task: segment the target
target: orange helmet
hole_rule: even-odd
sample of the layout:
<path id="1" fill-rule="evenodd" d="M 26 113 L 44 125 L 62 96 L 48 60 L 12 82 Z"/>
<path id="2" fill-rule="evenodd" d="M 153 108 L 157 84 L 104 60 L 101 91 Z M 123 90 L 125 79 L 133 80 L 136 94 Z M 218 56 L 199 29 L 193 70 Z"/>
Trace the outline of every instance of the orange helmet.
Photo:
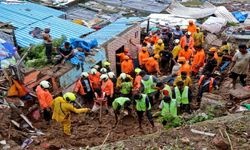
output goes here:
<path id="1" fill-rule="evenodd" d="M 211 52 L 216 52 L 217 50 L 217 48 L 216 47 L 212 47 L 208 50 Z"/>
<path id="2" fill-rule="evenodd" d="M 157 53 L 156 55 L 155 53 L 154 58 L 159 59 L 160 57 Z"/>
<path id="3" fill-rule="evenodd" d="M 186 62 L 186 61 L 185 57 L 179 57 L 178 60 L 178 62 Z"/>
<path id="4" fill-rule="evenodd" d="M 128 53 L 129 51 L 128 47 L 127 49 L 126 47 L 124 50 L 125 53 Z"/>

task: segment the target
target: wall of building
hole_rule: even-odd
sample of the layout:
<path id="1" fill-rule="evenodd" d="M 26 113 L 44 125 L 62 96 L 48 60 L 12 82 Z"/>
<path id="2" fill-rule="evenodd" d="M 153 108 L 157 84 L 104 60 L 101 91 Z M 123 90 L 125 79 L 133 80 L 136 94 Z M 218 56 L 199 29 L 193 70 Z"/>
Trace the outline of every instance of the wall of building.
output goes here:
<path id="1" fill-rule="evenodd" d="M 133 25 L 135 26 L 131 27 L 125 31 L 113 40 L 107 44 L 106 48 L 106 52 L 108 57 L 108 59 L 111 63 L 111 67 L 112 71 L 116 73 L 116 50 L 117 50 L 123 46 L 126 48 L 126 47 L 130 49 L 130 53 L 135 53 L 137 52 L 137 48 L 131 44 L 129 43 L 130 39 L 134 42 L 132 43 L 140 44 L 140 25 Z"/>

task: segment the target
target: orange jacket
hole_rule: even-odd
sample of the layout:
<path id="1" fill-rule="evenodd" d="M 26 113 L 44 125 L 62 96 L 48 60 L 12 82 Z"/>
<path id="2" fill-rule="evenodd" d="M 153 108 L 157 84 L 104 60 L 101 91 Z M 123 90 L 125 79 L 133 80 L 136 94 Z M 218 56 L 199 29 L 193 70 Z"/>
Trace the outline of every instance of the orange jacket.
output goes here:
<path id="1" fill-rule="evenodd" d="M 181 57 L 186 57 L 184 58 L 188 61 L 190 61 L 191 57 L 192 57 L 193 51 L 190 49 L 189 48 L 186 52 L 183 48 L 179 53 L 178 57 L 180 58 Z"/>
<path id="2" fill-rule="evenodd" d="M 210 94 L 211 93 L 213 89 L 214 78 L 210 78 L 209 89 Z M 204 78 L 204 75 L 202 75 L 199 80 L 198 83 L 199 88 L 200 87 L 202 82 Z"/>
<path id="3" fill-rule="evenodd" d="M 118 56 L 120 60 L 120 63 L 123 62 L 124 58 L 127 56 L 129 55 L 127 55 L 123 52 L 115 55 Z"/>
<path id="4" fill-rule="evenodd" d="M 192 37 L 193 35 L 197 30 L 197 28 L 195 24 L 191 25 L 188 25 L 187 30 L 187 31 L 191 32 Z"/>
<path id="5" fill-rule="evenodd" d="M 153 58 L 154 57 L 149 57 L 148 59 L 144 59 L 145 65 L 145 67 L 149 74 L 150 73 L 160 72 L 159 65 L 158 61 Z"/>
<path id="6" fill-rule="evenodd" d="M 105 92 L 107 96 L 111 96 L 112 95 L 113 97 L 114 91 L 114 87 L 113 83 L 109 78 L 106 82 L 102 81 L 102 85 L 101 86 L 102 92 Z"/>
<path id="7" fill-rule="evenodd" d="M 85 95 L 86 94 L 84 90 L 83 86 L 81 82 L 81 79 L 80 79 L 75 83 L 74 92 L 81 94 L 79 95 Z"/>
<path id="8" fill-rule="evenodd" d="M 36 89 L 36 94 L 41 108 L 44 109 L 50 107 L 52 103 L 53 98 L 51 94 L 48 90 L 44 90 L 39 84 Z"/>
<path id="9" fill-rule="evenodd" d="M 139 61 L 139 65 L 144 65 L 144 61 L 142 60 L 149 58 L 149 52 L 145 52 L 145 53 L 141 51 L 139 54 L 138 59 Z"/>
<path id="10" fill-rule="evenodd" d="M 160 38 L 157 36 L 152 36 L 151 39 L 151 41 L 154 41 L 154 43 L 158 43 L 157 42 Z"/>
<path id="11" fill-rule="evenodd" d="M 190 37 L 189 43 L 187 43 L 187 38 L 188 37 L 184 36 L 182 38 L 181 36 L 180 43 L 181 47 L 184 48 L 187 44 L 191 50 L 192 49 L 193 49 L 194 44 L 194 40 L 193 37 Z"/>
<path id="12" fill-rule="evenodd" d="M 204 64 L 205 56 L 204 50 L 199 50 L 201 51 L 197 51 L 197 52 L 194 56 L 193 62 L 192 63 L 192 67 L 191 67 L 193 72 L 197 73 L 198 71 L 199 73 L 200 66 L 201 68 Z"/>
<path id="13" fill-rule="evenodd" d="M 133 61 L 131 59 L 127 61 L 126 60 L 121 63 L 121 71 L 124 73 L 128 74 L 132 73 L 132 72 L 134 69 Z"/>
<path id="14" fill-rule="evenodd" d="M 217 61 L 219 57 L 218 56 L 217 52 L 214 53 L 214 57 Z"/>
<path id="15" fill-rule="evenodd" d="M 133 88 L 133 89 L 138 90 L 140 89 L 141 85 L 141 81 L 142 77 L 139 75 L 137 75 L 134 81 Z"/>
<path id="16" fill-rule="evenodd" d="M 183 64 L 180 68 L 178 72 L 178 75 L 181 75 L 182 70 L 183 71 L 187 72 L 187 75 L 190 76 L 191 68 L 191 67 L 188 63 L 184 63 L 186 64 Z"/>
<path id="17" fill-rule="evenodd" d="M 89 74 L 89 79 L 91 83 L 91 85 L 93 89 L 93 90 L 99 88 L 100 88 L 101 85 L 100 78 L 101 73 L 99 72 L 95 73 L 97 74 Z"/>

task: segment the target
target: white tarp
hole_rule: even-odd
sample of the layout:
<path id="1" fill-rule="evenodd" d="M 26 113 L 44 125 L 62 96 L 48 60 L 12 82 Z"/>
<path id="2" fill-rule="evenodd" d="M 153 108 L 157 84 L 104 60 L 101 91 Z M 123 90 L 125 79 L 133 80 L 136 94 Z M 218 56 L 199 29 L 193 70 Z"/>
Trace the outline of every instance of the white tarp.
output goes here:
<path id="1" fill-rule="evenodd" d="M 147 17 L 150 18 L 150 22 L 153 23 L 158 24 L 163 26 L 167 26 L 174 27 L 177 25 L 178 25 L 182 28 L 185 29 L 188 25 L 188 21 L 190 20 L 194 20 L 192 21 L 196 22 L 196 19 L 187 18 L 183 18 L 177 17 L 173 15 L 169 14 L 151 14 Z"/>
<path id="2" fill-rule="evenodd" d="M 217 17 L 210 17 L 202 24 L 201 28 L 202 26 L 202 29 L 206 30 L 212 33 L 217 33 L 221 31 L 221 28 L 227 24 L 227 21 L 225 19 Z"/>

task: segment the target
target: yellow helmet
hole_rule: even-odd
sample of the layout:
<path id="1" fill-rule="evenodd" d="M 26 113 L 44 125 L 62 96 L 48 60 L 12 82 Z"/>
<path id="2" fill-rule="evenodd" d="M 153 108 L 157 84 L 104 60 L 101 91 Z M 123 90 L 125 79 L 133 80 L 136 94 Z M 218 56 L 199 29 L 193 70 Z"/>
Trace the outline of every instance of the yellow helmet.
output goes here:
<path id="1" fill-rule="evenodd" d="M 103 66 L 110 66 L 110 62 L 106 61 L 103 63 Z"/>
<path id="2" fill-rule="evenodd" d="M 76 100 L 76 95 L 75 94 L 71 92 L 68 92 L 64 94 L 63 97 L 65 100 L 74 101 Z"/>
<path id="3" fill-rule="evenodd" d="M 136 68 L 135 71 L 136 74 L 138 74 L 142 71 L 141 70 L 140 68 Z"/>
<path id="4" fill-rule="evenodd" d="M 159 59 L 160 58 L 159 54 L 155 54 L 154 57 L 154 58 Z"/>
<path id="5" fill-rule="evenodd" d="M 211 52 L 216 52 L 217 50 L 217 48 L 216 47 L 212 47 L 208 50 Z"/>

